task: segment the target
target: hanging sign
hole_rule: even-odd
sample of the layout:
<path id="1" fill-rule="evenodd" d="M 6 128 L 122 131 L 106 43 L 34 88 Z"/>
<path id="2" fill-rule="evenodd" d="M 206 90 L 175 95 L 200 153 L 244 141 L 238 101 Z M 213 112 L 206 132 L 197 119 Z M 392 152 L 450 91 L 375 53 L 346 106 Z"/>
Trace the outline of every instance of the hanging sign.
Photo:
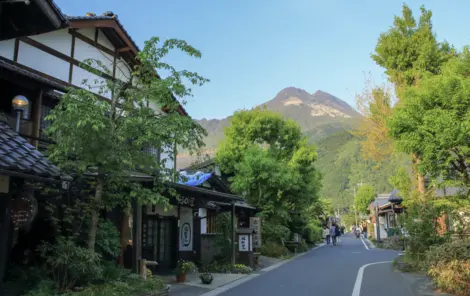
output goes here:
<path id="1" fill-rule="evenodd" d="M 182 251 L 192 251 L 193 249 L 193 217 L 192 210 L 188 210 L 184 211 L 182 210 L 180 214 L 180 218 L 179 241 L 179 250 Z"/>
<path id="2" fill-rule="evenodd" d="M 13 199 L 10 212 L 11 219 L 16 228 L 26 228 L 32 223 L 36 216 L 38 211 L 38 206 L 37 201 L 33 195 L 31 190 L 26 191 L 26 190 L 19 195 Z"/>
<path id="3" fill-rule="evenodd" d="M 239 251 L 241 252 L 245 252 L 249 251 L 250 247 L 249 239 L 249 235 L 239 235 Z"/>
<path id="4" fill-rule="evenodd" d="M 252 244 L 254 248 L 260 248 L 262 244 L 261 241 L 261 217 L 250 217 L 250 229 L 251 227 L 254 231 L 254 233 L 252 237 L 253 242 Z"/>

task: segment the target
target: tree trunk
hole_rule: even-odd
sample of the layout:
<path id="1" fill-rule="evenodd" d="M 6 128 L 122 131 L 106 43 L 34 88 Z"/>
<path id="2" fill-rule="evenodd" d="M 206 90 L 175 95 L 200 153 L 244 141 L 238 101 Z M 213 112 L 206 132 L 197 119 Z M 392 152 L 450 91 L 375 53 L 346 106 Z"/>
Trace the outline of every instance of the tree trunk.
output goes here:
<path id="1" fill-rule="evenodd" d="M 420 193 L 424 193 L 426 192 L 425 183 L 425 179 L 423 175 L 419 172 L 418 167 L 421 162 L 420 158 L 415 154 L 412 154 L 411 156 L 412 158 L 413 168 L 416 179 L 416 187 L 418 192 Z"/>
<path id="2" fill-rule="evenodd" d="M 120 236 L 121 250 L 119 262 L 120 266 L 124 268 L 124 253 L 127 247 L 129 234 L 129 214 L 127 211 L 127 209 L 123 209 L 122 215 L 121 226 Z"/>
<path id="3" fill-rule="evenodd" d="M 95 196 L 92 202 L 91 221 L 89 230 L 88 235 L 88 249 L 94 250 L 95 246 L 96 236 L 98 225 L 99 216 L 100 210 L 100 204 L 102 200 L 103 191 L 104 187 L 104 176 L 98 176 L 97 181 Z"/>

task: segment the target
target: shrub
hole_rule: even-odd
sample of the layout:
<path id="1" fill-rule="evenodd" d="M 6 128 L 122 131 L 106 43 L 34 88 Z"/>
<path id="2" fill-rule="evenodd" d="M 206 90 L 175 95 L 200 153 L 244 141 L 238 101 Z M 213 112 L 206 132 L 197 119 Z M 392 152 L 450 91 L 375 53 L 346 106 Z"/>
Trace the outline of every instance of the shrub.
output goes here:
<path id="1" fill-rule="evenodd" d="M 440 264 L 449 263 L 455 260 L 459 260 L 463 261 L 466 260 L 470 260 L 470 239 L 466 239 L 460 240 L 461 239 L 452 241 L 436 246 L 431 247 L 425 256 L 425 260 L 422 260 L 421 265 L 423 270 L 427 270 Z"/>
<path id="2" fill-rule="evenodd" d="M 428 274 L 433 277 L 436 284 L 438 288 L 442 289 L 449 293 L 462 296 L 470 296 L 470 259 L 462 261 L 458 260 L 453 260 L 449 262 L 440 262 L 429 269 Z"/>
<path id="3" fill-rule="evenodd" d="M 285 246 L 275 243 L 269 242 L 265 242 L 260 249 L 262 255 L 269 257 L 279 258 L 280 257 L 289 255 L 289 251 Z"/>
<path id="4" fill-rule="evenodd" d="M 96 251 L 103 255 L 103 256 L 108 258 L 113 259 L 117 258 L 120 254 L 121 249 L 120 240 L 120 234 L 114 224 L 108 220 L 101 219 L 99 222 L 98 228 L 96 236 Z"/>
<path id="5" fill-rule="evenodd" d="M 232 271 L 235 273 L 248 274 L 252 272 L 253 270 L 252 268 L 243 264 L 235 264 L 233 267 Z"/>
<path id="6" fill-rule="evenodd" d="M 77 284 L 86 284 L 97 278 L 101 278 L 103 270 L 101 264 L 101 256 L 97 253 L 86 248 L 76 245 L 74 241 L 64 237 L 58 237 L 54 244 L 44 242 L 38 249 L 42 258 L 44 259 L 46 268 L 51 272 L 58 292 L 63 292 L 73 287 Z"/>
<path id="7" fill-rule="evenodd" d="M 299 252 L 306 252 L 310 249 L 309 248 L 305 240 L 301 240 L 299 244 L 298 251 Z"/>
<path id="8" fill-rule="evenodd" d="M 306 241 L 310 243 L 314 243 L 322 241 L 323 237 L 323 231 L 321 227 L 317 225 L 314 225 L 310 224 L 305 228 L 304 235 L 306 239 Z"/>

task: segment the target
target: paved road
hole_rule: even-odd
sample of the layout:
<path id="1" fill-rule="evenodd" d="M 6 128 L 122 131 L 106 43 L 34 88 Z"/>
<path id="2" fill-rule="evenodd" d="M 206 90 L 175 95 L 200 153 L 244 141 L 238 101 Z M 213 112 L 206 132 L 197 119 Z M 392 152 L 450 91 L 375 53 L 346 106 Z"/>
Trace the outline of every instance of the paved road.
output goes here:
<path id="1" fill-rule="evenodd" d="M 399 253 L 395 251 L 375 249 L 367 250 L 361 240 L 349 235 L 342 237 L 341 243 L 337 246 L 327 245 L 312 251 L 285 264 L 271 271 L 262 274 L 220 295 L 225 296 L 258 296 L 262 295 L 277 296 L 331 296 L 401 296 L 434 295 L 419 290 L 416 286 L 416 280 L 408 278 L 408 276 L 393 271 L 391 262 Z M 388 261 L 388 263 L 370 265 L 363 268 L 363 275 L 360 289 L 356 288 L 356 292 L 354 292 L 359 271 L 366 264 Z"/>

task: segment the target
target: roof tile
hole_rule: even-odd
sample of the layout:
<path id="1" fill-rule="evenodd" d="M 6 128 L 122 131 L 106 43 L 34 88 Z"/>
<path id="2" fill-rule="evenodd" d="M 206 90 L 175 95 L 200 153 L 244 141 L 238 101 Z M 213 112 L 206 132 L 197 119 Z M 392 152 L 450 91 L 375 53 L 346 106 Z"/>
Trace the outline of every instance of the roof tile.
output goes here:
<path id="1" fill-rule="evenodd" d="M 0 169 L 20 173 L 41 176 L 49 178 L 56 178 L 60 177 L 60 170 L 50 162 L 43 154 L 38 151 L 23 138 L 13 131 L 7 123 L 0 120 Z"/>

